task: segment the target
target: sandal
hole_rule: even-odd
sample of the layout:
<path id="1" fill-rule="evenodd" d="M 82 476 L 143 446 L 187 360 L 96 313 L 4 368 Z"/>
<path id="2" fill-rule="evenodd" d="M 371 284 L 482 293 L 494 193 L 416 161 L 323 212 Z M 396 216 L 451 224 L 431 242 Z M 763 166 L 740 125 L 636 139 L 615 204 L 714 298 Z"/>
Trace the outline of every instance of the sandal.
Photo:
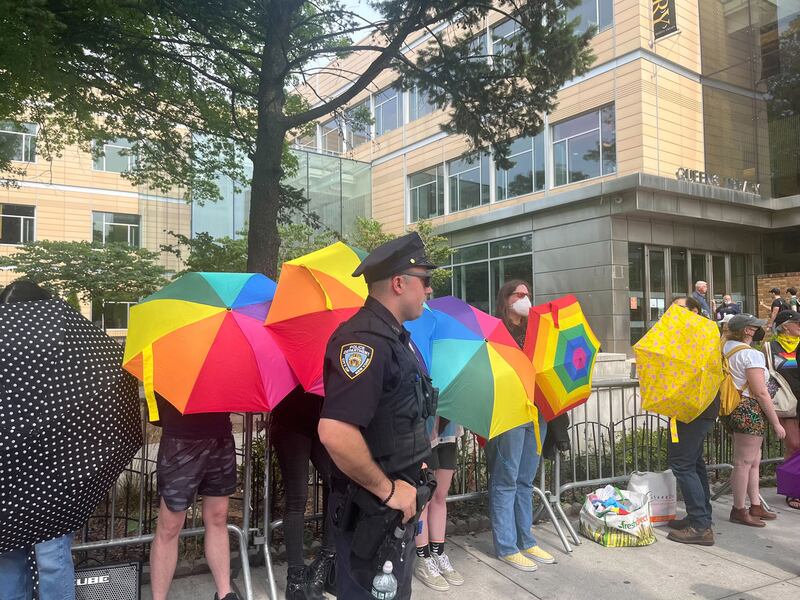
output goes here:
<path id="1" fill-rule="evenodd" d="M 786 497 L 785 501 L 787 505 L 791 508 L 796 510 L 800 510 L 800 498 L 796 497 Z"/>

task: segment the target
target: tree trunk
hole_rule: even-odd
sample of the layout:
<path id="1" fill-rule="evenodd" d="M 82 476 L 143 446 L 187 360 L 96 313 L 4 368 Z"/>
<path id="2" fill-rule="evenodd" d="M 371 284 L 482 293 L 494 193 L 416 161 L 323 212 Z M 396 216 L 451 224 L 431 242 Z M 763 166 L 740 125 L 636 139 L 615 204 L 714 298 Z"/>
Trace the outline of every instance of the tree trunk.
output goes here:
<path id="1" fill-rule="evenodd" d="M 280 128 L 268 125 L 259 131 L 253 162 L 253 171 L 248 229 L 248 257 L 247 266 L 248 272 L 262 273 L 271 278 L 276 279 L 280 242 L 277 225 L 281 198 L 280 183 L 283 175 L 281 161 L 285 132 Z"/>

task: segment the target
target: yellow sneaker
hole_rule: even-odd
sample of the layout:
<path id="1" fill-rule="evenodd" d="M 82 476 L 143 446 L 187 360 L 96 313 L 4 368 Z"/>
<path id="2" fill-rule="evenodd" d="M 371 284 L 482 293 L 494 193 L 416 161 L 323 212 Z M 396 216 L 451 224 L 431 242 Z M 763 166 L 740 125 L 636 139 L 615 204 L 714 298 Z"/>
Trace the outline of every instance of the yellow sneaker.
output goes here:
<path id="1" fill-rule="evenodd" d="M 524 555 L 540 563 L 547 564 L 552 564 L 556 562 L 554 557 L 550 554 L 537 545 L 521 551 Z"/>
<path id="2" fill-rule="evenodd" d="M 518 553 L 499 557 L 500 560 L 522 571 L 534 571 L 538 568 L 535 562 L 534 562 L 519 552 Z"/>

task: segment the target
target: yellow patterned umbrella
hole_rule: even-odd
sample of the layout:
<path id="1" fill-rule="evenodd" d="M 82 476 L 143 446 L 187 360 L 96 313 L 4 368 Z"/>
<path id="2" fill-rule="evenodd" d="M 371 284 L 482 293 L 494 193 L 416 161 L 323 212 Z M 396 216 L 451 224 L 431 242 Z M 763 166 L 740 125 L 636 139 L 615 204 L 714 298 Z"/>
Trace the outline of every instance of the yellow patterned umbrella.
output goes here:
<path id="1" fill-rule="evenodd" d="M 716 323 L 674 304 L 634 347 L 639 375 L 643 409 L 672 418 L 673 440 L 675 434 L 674 419 L 687 423 L 698 417 L 713 401 L 723 379 L 719 333 Z"/>

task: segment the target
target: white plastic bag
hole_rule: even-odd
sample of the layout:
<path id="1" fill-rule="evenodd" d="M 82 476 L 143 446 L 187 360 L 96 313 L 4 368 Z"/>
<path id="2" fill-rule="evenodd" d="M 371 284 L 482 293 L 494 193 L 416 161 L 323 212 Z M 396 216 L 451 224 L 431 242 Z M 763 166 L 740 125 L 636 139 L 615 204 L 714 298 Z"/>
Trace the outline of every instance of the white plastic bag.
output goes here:
<path id="1" fill-rule="evenodd" d="M 649 499 L 651 523 L 655 526 L 664 526 L 671 520 L 676 519 L 677 503 L 677 487 L 676 478 L 670 469 L 662 472 L 632 472 L 627 489 L 645 496 Z"/>

